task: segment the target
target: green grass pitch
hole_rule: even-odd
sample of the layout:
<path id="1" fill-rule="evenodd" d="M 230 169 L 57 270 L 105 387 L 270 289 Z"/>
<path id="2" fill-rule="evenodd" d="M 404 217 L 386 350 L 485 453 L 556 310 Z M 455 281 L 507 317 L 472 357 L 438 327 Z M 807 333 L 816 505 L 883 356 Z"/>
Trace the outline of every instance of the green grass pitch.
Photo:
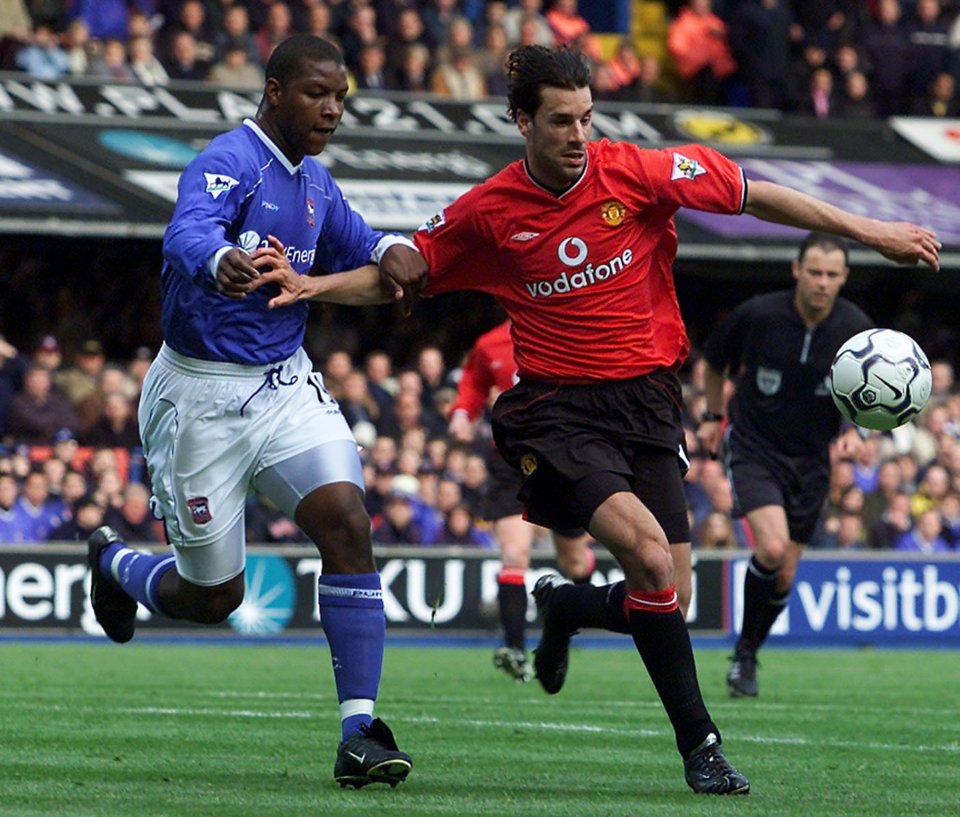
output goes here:
<path id="1" fill-rule="evenodd" d="M 558 696 L 547 697 L 536 683 L 517 685 L 493 670 L 490 649 L 389 646 L 378 709 L 415 761 L 410 779 L 398 788 L 339 789 L 330 774 L 340 730 L 326 646 L 249 646 L 3 642 L 0 651 L 0 814 L 94 817 L 201 816 L 298 817 L 302 815 L 580 817 L 643 815 L 775 815 L 779 817 L 914 816 L 948 817 L 960 813 L 960 694 L 957 683 L 960 655 L 955 652 L 768 650 L 762 657 L 760 699 L 731 701 L 725 695 L 726 652 L 701 648 L 697 656 L 704 696 L 724 735 L 727 754 L 751 780 L 753 794 L 737 798 L 707 798 L 687 790 L 671 732 L 638 656 L 632 649 L 575 649 L 567 686 Z"/>

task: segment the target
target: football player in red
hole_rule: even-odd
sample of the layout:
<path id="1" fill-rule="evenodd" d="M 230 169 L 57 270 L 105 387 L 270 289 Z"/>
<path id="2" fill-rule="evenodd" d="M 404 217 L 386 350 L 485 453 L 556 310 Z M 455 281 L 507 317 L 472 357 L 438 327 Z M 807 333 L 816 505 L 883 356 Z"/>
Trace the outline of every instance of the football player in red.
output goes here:
<path id="1" fill-rule="evenodd" d="M 626 582 L 605 587 L 572 584 L 558 576 L 541 577 L 533 592 L 544 621 L 533 664 L 545 690 L 554 694 L 564 684 L 571 636 L 584 625 L 630 632 L 673 726 L 688 785 L 697 793 L 747 794 L 750 782 L 723 755 L 720 734 L 702 700 L 690 639 L 678 601 L 677 578 L 688 568 L 674 563 L 675 546 L 690 542 L 680 464 L 683 460 L 680 388 L 676 373 L 689 350 L 671 275 L 678 242 L 673 216 L 680 206 L 733 215 L 747 213 L 771 221 L 843 235 L 868 245 L 894 261 L 939 268 L 939 243 L 932 231 L 916 225 L 861 217 L 789 188 L 765 181 L 746 181 L 740 166 L 713 150 L 696 144 L 657 150 L 590 139 L 592 110 L 589 66 L 574 50 L 523 46 L 511 53 L 507 63 L 509 111 L 525 140 L 525 156 L 466 193 L 423 226 L 413 237 L 421 255 L 402 247 L 388 275 L 370 266 L 328 276 L 297 276 L 283 266 L 281 247 L 275 246 L 275 269 L 250 284 L 280 283 L 274 308 L 305 299 L 361 304 L 469 289 L 494 294 L 512 321 L 519 383 L 499 397 L 492 413 L 497 449 L 524 474 L 523 495 L 528 519 L 555 529 L 583 526 L 617 558 Z"/>

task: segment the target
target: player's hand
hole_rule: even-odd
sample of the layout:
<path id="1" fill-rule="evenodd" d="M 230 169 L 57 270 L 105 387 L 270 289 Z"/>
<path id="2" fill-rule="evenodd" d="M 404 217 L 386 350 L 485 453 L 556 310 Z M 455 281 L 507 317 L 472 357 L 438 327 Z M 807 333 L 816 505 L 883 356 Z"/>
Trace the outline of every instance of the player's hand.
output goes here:
<path id="1" fill-rule="evenodd" d="M 942 245 L 932 230 L 907 222 L 893 222 L 884 225 L 885 230 L 874 246 L 884 257 L 899 264 L 912 265 L 923 263 L 935 271 L 940 270 L 939 252 Z"/>
<path id="2" fill-rule="evenodd" d="M 419 293 L 425 281 L 427 273 L 427 266 L 423 257 L 419 252 L 401 244 L 395 244 L 386 250 L 380 260 L 379 271 L 381 285 L 394 300 L 402 303 L 404 314 L 410 314 L 414 296 Z"/>
<path id="3" fill-rule="evenodd" d="M 723 433 L 722 422 L 718 420 L 702 421 L 697 429 L 696 436 L 704 450 L 711 458 L 716 459 L 719 453 Z"/>
<path id="4" fill-rule="evenodd" d="M 465 410 L 459 410 L 453 412 L 450 418 L 448 429 L 449 436 L 456 441 L 460 442 L 469 443 L 473 441 L 475 434 L 475 427 Z"/>
<path id="5" fill-rule="evenodd" d="M 260 275 L 251 286 L 251 290 L 256 289 L 266 284 L 276 284 L 280 290 L 280 294 L 272 298 L 268 303 L 268 308 L 273 309 L 294 304 L 299 300 L 304 290 L 304 278 L 292 268 L 286 256 L 284 245 L 274 235 L 267 235 L 268 246 L 257 248 L 251 256 L 252 263 Z"/>
<path id="6" fill-rule="evenodd" d="M 216 285 L 219 292 L 228 297 L 236 299 L 243 299 L 252 288 L 252 284 L 260 274 L 253 264 L 250 256 L 238 248 L 232 248 L 221 257 L 217 266 Z"/>

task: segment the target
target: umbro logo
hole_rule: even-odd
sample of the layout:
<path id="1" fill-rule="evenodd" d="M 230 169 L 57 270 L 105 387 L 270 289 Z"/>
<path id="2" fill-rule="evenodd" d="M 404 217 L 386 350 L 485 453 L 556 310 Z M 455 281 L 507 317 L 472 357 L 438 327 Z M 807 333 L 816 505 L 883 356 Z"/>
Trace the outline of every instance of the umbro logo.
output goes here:
<path id="1" fill-rule="evenodd" d="M 509 240 L 523 242 L 528 241 L 539 236 L 540 234 L 536 232 L 520 232 L 511 236 Z"/>

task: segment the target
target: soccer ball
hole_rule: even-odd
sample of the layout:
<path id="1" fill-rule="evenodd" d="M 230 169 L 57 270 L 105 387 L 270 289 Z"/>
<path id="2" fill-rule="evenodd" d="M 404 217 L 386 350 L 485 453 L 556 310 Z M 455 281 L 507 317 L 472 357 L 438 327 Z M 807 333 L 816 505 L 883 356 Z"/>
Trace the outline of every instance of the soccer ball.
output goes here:
<path id="1" fill-rule="evenodd" d="M 831 366 L 831 394 L 836 405 L 843 415 L 859 426 L 875 430 L 889 430 L 904 424 L 920 412 L 926 404 L 931 392 L 931 369 L 926 355 L 913 339 L 904 333 L 889 329 L 871 329 L 856 334 L 841 346 Z"/>

